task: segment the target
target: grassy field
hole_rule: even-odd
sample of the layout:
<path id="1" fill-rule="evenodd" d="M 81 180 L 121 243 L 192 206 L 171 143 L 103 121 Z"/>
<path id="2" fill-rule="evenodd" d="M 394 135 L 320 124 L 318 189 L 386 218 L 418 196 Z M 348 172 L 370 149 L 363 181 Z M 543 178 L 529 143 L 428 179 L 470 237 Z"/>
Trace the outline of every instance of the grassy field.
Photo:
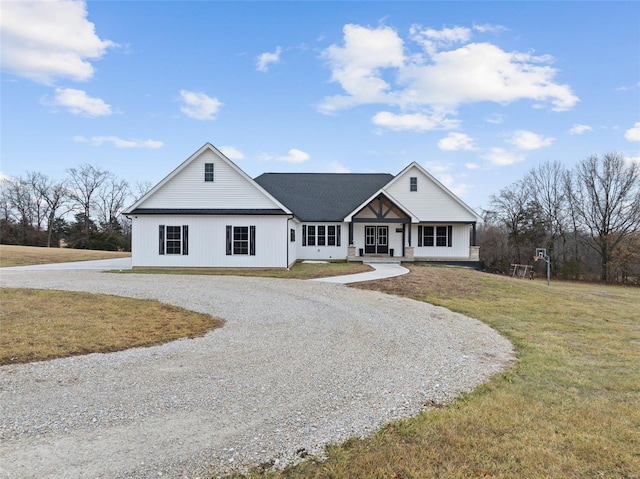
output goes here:
<path id="1" fill-rule="evenodd" d="M 509 338 L 517 346 L 519 361 L 516 367 L 449 405 L 431 408 L 414 418 L 392 424 L 370 438 L 353 440 L 327 450 L 327 459 L 321 462 L 312 460 L 279 472 L 255 471 L 248 477 L 295 478 L 640 478 L 640 289 L 587 284 L 566 283 L 522 280 L 500 277 L 462 269 L 414 266 L 408 275 L 358 286 L 430 302 L 481 319 Z"/>
<path id="2" fill-rule="evenodd" d="M 557 282 L 520 280 L 453 268 L 412 266 L 408 275 L 357 286 L 430 302 L 482 320 L 510 339 L 518 349 L 518 365 L 451 404 L 427 408 L 417 417 L 392 424 L 371 437 L 328 448 L 326 461 L 312 460 L 278 472 L 255 470 L 248 477 L 299 478 L 610 478 L 640 479 L 640 288 Z M 85 322 L 85 317 L 94 316 L 98 304 L 120 311 L 135 307 L 143 308 L 126 322 L 131 323 L 141 316 L 155 316 L 148 307 L 166 308 L 156 303 L 136 301 L 125 307 L 117 303 L 123 298 L 87 296 L 85 311 L 75 293 L 39 292 L 18 289 L 14 299 L 12 290 L 2 289 L 1 336 L 17 336 L 19 332 L 6 334 L 5 323 L 12 308 L 18 318 L 26 318 L 38 311 L 45 312 L 32 331 L 27 331 L 27 321 L 17 328 L 34 345 L 41 324 L 54 316 L 77 318 L 76 327 L 89 331 L 89 338 L 79 341 L 83 348 L 92 338 L 103 334 Z M 52 302 L 62 305 L 56 314 L 51 307 Z M 296 267 L 291 272 L 276 272 L 296 277 Z M 55 327 L 44 336 L 53 336 L 59 328 Z M 323 265 L 303 265 L 311 270 Z M 188 335 L 183 325 L 179 335 Z M 136 337 L 137 333 L 128 332 L 124 336 Z M 200 331 L 214 326 L 211 322 Z"/>
<path id="3" fill-rule="evenodd" d="M 124 274 L 140 273 L 147 274 L 183 274 L 206 275 L 226 275 L 260 277 L 266 277 L 290 279 L 311 279 L 336 276 L 371 271 L 371 267 L 361 263 L 331 262 L 329 263 L 296 263 L 288 270 L 283 268 L 279 269 L 270 268 L 266 269 L 249 269 L 233 268 L 229 269 L 219 268 L 199 268 L 185 269 L 179 268 L 165 269 L 161 268 L 147 269 L 139 268 L 118 272 Z"/>
<path id="4" fill-rule="evenodd" d="M 79 261 L 118 258 L 131 256 L 131 254 L 126 252 L 96 251 L 92 250 L 81 250 L 66 248 L 50 248 L 23 246 L 4 245 L 0 245 L 0 267 L 21 266 Z"/>
<path id="5" fill-rule="evenodd" d="M 96 352 L 108 352 L 162 343 L 185 337 L 200 335 L 216 327 L 222 326 L 222 322 L 209 316 L 153 301 L 146 301 L 112 296 L 83 293 L 41 290 L 2 288 L 0 296 L 0 365 L 22 363 Z"/>

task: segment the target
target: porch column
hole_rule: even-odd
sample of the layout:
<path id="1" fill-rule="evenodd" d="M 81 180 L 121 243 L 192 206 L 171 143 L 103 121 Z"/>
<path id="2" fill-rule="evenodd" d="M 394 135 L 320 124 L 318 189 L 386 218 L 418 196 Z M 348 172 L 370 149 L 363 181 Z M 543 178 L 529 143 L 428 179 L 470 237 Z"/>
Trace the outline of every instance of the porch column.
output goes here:
<path id="1" fill-rule="evenodd" d="M 475 246 L 477 245 L 476 226 L 476 222 L 473 222 L 472 225 L 472 242 L 471 246 Z"/>
<path id="2" fill-rule="evenodd" d="M 354 234 L 353 227 L 353 221 L 349 222 L 349 245 L 353 245 L 354 244 L 354 240 L 353 238 Z"/>

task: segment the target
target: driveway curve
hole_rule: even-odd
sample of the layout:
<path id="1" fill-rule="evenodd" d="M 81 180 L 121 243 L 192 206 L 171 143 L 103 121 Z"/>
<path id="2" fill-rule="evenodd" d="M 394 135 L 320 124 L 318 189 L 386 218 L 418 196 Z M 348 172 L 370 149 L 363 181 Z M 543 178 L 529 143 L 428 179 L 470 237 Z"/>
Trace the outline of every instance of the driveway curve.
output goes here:
<path id="1" fill-rule="evenodd" d="M 242 277 L 115 274 L 86 271 L 1 271 L 1 286 L 72 290 L 153 299 L 223 318 L 226 324 L 202 337 L 175 341 L 164 345 L 106 354 L 94 354 L 31 364 L 0 367 L 0 478 L 71 478 L 206 477 L 262 464 L 285 465 L 308 455 L 321 454 L 325 445 L 340 442 L 350 437 L 368 435 L 390 421 L 416 414 L 428 404 L 443 403 L 473 388 L 508 366 L 514 357 L 511 343 L 483 323 L 429 304 L 329 283 Z"/>

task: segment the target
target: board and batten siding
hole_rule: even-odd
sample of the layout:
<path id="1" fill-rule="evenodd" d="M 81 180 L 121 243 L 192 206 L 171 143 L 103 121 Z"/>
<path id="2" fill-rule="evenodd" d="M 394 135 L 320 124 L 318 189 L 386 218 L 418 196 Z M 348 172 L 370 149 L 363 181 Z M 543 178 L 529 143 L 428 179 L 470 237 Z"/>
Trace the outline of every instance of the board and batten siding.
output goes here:
<path id="1" fill-rule="evenodd" d="M 316 245 L 310 246 L 303 246 L 303 225 L 302 223 L 297 225 L 296 240 L 296 255 L 299 260 L 344 260 L 347 258 L 348 234 L 348 223 L 322 222 L 311 222 L 304 225 L 324 225 L 326 226 L 331 225 L 335 226 L 340 225 L 340 246 L 320 246 Z"/>
<path id="2" fill-rule="evenodd" d="M 269 197 L 258 189 L 252 182 L 237 171 L 225 161 L 218 157 L 215 152 L 206 148 L 199 156 L 195 158 L 167 182 L 145 200 L 142 208 L 161 208 L 240 209 L 267 209 L 280 208 Z M 204 163 L 214 163 L 214 182 L 204 182 Z"/>
<path id="3" fill-rule="evenodd" d="M 452 227 L 451 247 L 445 246 L 418 246 L 418 225 L 412 225 L 412 243 L 414 247 L 414 256 L 417 260 L 421 259 L 454 258 L 468 258 L 470 253 L 470 233 L 469 226 L 465 224 L 454 224 Z M 430 224 L 427 226 L 449 226 L 445 223 L 441 224 Z"/>
<path id="4" fill-rule="evenodd" d="M 289 238 L 289 226 L 286 216 L 228 216 L 152 215 L 144 216 L 140 215 L 132 223 L 132 267 L 265 267 L 284 268 L 288 266 L 287 253 Z M 189 225 L 188 249 L 188 255 L 159 255 L 159 225 L 172 226 Z M 226 225 L 237 226 L 255 226 L 255 255 L 226 255 Z"/>
<path id="5" fill-rule="evenodd" d="M 421 222 L 456 222 L 465 221 L 474 222 L 478 219 L 439 185 L 414 166 L 405 171 L 405 173 L 384 190 L 412 213 L 418 217 Z M 417 177 L 417 191 L 410 191 L 410 177 Z"/>

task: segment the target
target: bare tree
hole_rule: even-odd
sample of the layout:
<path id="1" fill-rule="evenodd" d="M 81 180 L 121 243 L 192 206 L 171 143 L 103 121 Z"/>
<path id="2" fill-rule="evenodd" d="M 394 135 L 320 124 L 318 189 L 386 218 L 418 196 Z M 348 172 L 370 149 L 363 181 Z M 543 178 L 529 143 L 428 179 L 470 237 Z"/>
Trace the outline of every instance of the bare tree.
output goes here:
<path id="1" fill-rule="evenodd" d="M 544 240 L 546 233 L 546 224 L 539 205 L 531 192 L 530 181 L 519 181 L 500 191 L 499 195 L 492 195 L 491 200 L 492 211 L 496 218 L 507 228 L 509 244 L 512 249 L 511 256 L 518 264 L 527 258 L 531 258 L 537 243 Z"/>
<path id="2" fill-rule="evenodd" d="M 137 181 L 135 187 L 135 191 L 133 192 L 134 200 L 135 201 L 139 200 L 141 198 L 149 191 L 150 191 L 153 186 L 153 185 L 149 180 L 142 182 L 141 181 Z"/>
<path id="3" fill-rule="evenodd" d="M 85 164 L 77 168 L 72 168 L 68 170 L 69 178 L 68 183 L 69 191 L 69 196 L 82 211 L 82 232 L 85 237 L 84 241 L 80 241 L 80 245 L 88 243 L 88 239 L 91 222 L 91 212 L 95 202 L 95 196 L 98 190 L 109 177 L 109 172 L 92 165 Z"/>
<path id="4" fill-rule="evenodd" d="M 531 187 L 531 193 L 540 208 L 548 229 L 546 249 L 551 257 L 554 266 L 558 266 L 558 256 L 561 251 L 563 263 L 567 258 L 567 225 L 569 214 L 569 202 L 567 198 L 564 179 L 566 175 L 566 171 L 559 161 L 543 163 L 529 172 L 528 177 Z M 557 248 L 557 242 L 561 241 L 561 247 Z"/>
<path id="5" fill-rule="evenodd" d="M 34 208 L 32 195 L 27 181 L 21 178 L 9 178 L 3 180 L 3 187 L 8 205 L 8 215 L 18 226 L 20 243 L 24 245 L 28 244 L 30 240 L 30 233 L 33 229 L 34 219 Z"/>
<path id="6" fill-rule="evenodd" d="M 609 265 L 618 246 L 626 237 L 640 230 L 640 170 L 637 164 L 631 163 L 627 164 L 622 156 L 614 152 L 605 154 L 601 159 L 595 154 L 577 164 L 574 174 L 574 181 L 570 183 L 569 192 L 576 220 L 579 226 L 589 232 L 587 245 L 599 254 L 601 265 L 601 280 L 609 281 Z"/>
<path id="7" fill-rule="evenodd" d="M 111 230 L 114 226 L 119 224 L 118 218 L 123 209 L 130 194 L 129 183 L 124 180 L 118 180 L 112 173 L 107 178 L 97 191 L 96 196 L 96 200 L 99 213 L 99 221 L 105 230 Z"/>
<path id="8" fill-rule="evenodd" d="M 33 216 L 37 233 L 43 231 L 43 224 L 49 215 L 49 206 L 44 197 L 44 190 L 42 187 L 48 179 L 42 173 L 32 172 L 27 172 L 25 183 L 29 189 L 32 197 Z"/>
<path id="9" fill-rule="evenodd" d="M 63 208 L 70 197 L 66 186 L 65 181 L 57 182 L 53 180 L 41 173 L 30 173 L 29 175 L 33 189 L 47 206 L 47 247 L 51 247 L 53 232 L 55 228 L 56 221 L 62 216 L 70 210 Z M 63 213 L 57 214 L 61 209 L 63 209 Z"/>

